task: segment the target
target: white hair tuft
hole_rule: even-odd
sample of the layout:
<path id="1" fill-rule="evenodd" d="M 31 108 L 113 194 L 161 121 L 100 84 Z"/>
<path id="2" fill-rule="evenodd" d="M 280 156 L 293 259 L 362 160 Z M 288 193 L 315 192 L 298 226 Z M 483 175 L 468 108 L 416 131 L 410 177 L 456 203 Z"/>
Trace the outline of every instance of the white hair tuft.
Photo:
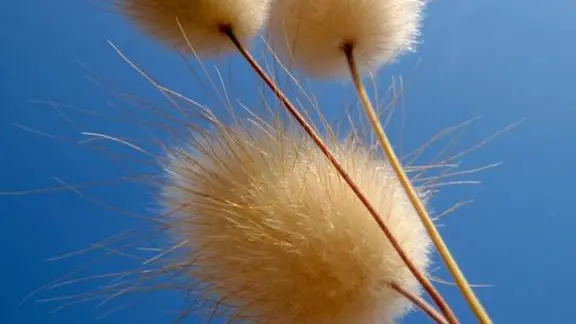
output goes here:
<path id="1" fill-rule="evenodd" d="M 208 55 L 216 55 L 233 50 L 234 46 L 223 32 L 221 28 L 230 28 L 238 40 L 245 45 L 260 31 L 266 22 L 269 9 L 270 0 L 129 0 L 117 0 L 122 11 L 148 34 L 170 46 L 180 51 L 186 52 L 190 50 L 189 44 L 196 53 Z M 182 30 L 178 24 L 178 19 L 183 27 Z M 186 38 L 182 32 L 183 28 Z"/>
<path id="2" fill-rule="evenodd" d="M 170 220 L 178 241 L 186 243 L 183 264 L 189 259 L 188 275 L 198 280 L 204 296 L 230 304 L 234 318 L 253 320 L 258 323 L 347 324 L 364 324 L 388 322 L 400 316 L 410 308 L 410 302 L 390 287 L 388 283 L 394 283 L 417 295 L 421 292 L 418 282 L 404 264 L 363 205 L 321 152 L 304 134 L 291 133 L 277 126 L 262 125 L 247 127 L 238 125 L 232 128 L 221 126 L 215 130 L 207 131 L 183 147 L 171 150 L 165 168 L 169 174 L 167 183 L 164 187 L 163 204 L 168 210 L 177 211 Z M 430 242 L 422 225 L 387 163 L 354 140 L 329 143 L 335 155 L 370 200 L 415 265 L 423 271 L 429 266 Z"/>
<path id="3" fill-rule="evenodd" d="M 421 0 L 282 0 L 273 2 L 269 22 L 269 26 L 272 46 L 280 55 L 286 63 L 292 63 L 312 76 L 321 77 L 339 76 L 348 72 L 346 58 L 342 50 L 342 46 L 353 46 L 355 58 L 361 71 L 366 72 L 377 68 L 382 64 L 392 60 L 401 53 L 412 50 L 419 32 L 422 11 L 424 4 Z"/>

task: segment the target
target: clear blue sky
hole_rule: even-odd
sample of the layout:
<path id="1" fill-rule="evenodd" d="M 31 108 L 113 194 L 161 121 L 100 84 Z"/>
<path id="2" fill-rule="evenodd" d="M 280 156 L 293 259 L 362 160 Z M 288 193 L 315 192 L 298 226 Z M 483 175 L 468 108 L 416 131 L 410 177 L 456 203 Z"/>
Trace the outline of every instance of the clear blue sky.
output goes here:
<path id="1" fill-rule="evenodd" d="M 510 123 L 527 116 L 526 122 L 464 159 L 469 168 L 502 161 L 503 166 L 469 177 L 484 182 L 480 185 L 448 188 L 433 203 L 438 210 L 460 200 L 474 199 L 475 203 L 444 219 L 442 231 L 471 282 L 494 284 L 477 291 L 497 323 L 572 323 L 576 284 L 570 279 L 576 265 L 576 224 L 572 181 L 576 181 L 576 95 L 576 62 L 576 2 L 572 0 L 527 1 L 478 0 L 474 1 L 437 0 L 430 3 L 424 25 L 423 42 L 417 54 L 406 57 L 383 74 L 379 85 L 386 88 L 391 74 L 406 76 L 406 148 L 414 147 L 438 130 L 474 117 L 483 118 L 465 130 L 458 148 L 470 146 Z M 153 90 L 114 54 L 104 40 L 111 39 L 157 77 L 194 98 L 206 99 L 197 83 L 180 59 L 135 31 L 119 17 L 95 8 L 96 1 L 21 0 L 5 2 L 0 14 L 0 190 L 37 188 L 58 185 L 53 176 L 70 183 L 117 177 L 125 172 L 113 161 L 79 146 L 38 136 L 12 126 L 15 122 L 64 137 L 78 138 L 77 129 L 49 107 L 29 103 L 36 99 L 64 102 L 78 108 L 91 108 L 105 115 L 115 111 L 108 103 L 112 98 L 84 77 L 86 71 L 77 61 L 82 61 L 100 76 L 141 97 L 154 99 Z M 0 270 L 0 323 L 50 324 L 85 323 L 94 316 L 91 305 L 73 307 L 48 316 L 54 306 L 29 302 L 18 308 L 21 299 L 38 287 L 89 261 L 88 257 L 52 262 L 45 259 L 79 248 L 134 225 L 139 222 L 98 208 L 72 193 L 53 193 L 29 196 L 0 196 L 0 246 L 4 247 Z M 165 310 L 178 307 L 173 294 L 148 294 L 136 304 L 102 321 L 109 323 L 164 323 L 172 318 Z M 128 210 L 145 213 L 151 199 L 147 191 L 129 186 L 114 185 L 94 194 Z M 150 131 L 135 124 L 122 124 L 67 111 L 82 130 L 140 137 Z M 240 61 L 234 61 L 235 79 L 246 79 L 234 90 L 250 103 L 259 101 L 249 87 L 253 78 Z M 343 113 L 328 92 L 343 85 L 319 86 L 317 96 L 323 98 L 331 117 Z M 442 288 L 466 324 L 473 322 L 454 287 Z M 410 316 L 408 323 L 425 323 L 421 315 Z M 114 269 L 115 263 L 100 265 L 94 272 Z M 88 284 L 79 284 L 74 289 L 95 288 Z M 63 290 L 56 295 L 79 290 Z"/>

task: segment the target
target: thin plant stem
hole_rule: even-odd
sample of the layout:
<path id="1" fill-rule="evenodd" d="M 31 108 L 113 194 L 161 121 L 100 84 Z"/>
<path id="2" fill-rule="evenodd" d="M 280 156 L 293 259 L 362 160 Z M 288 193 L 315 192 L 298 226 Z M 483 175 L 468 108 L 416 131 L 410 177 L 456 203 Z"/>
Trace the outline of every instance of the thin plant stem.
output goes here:
<path id="1" fill-rule="evenodd" d="M 455 324 L 459 323 L 454 314 L 450 309 L 447 303 L 429 280 L 410 259 L 377 212 L 358 186 L 344 169 L 331 152 L 321 138 L 305 118 L 277 86 L 240 42 L 234 34 L 230 26 L 222 26 L 220 31 L 229 37 L 229 38 L 249 64 L 254 70 L 274 93 L 288 111 L 297 121 L 318 147 L 360 200 L 377 223 L 399 256 L 407 267 L 428 293 L 441 310 L 451 324 Z"/>
<path id="2" fill-rule="evenodd" d="M 491 324 L 492 322 L 489 316 L 470 286 L 463 273 L 454 259 L 434 224 L 423 203 L 412 185 L 395 153 L 375 110 L 370 101 L 360 75 L 353 53 L 353 45 L 347 44 L 342 47 L 346 57 L 355 87 L 359 96 L 365 111 L 370 121 L 382 147 L 391 165 L 406 193 L 410 201 L 416 210 L 430 237 L 455 280 L 461 292 L 464 296 L 469 306 L 475 314 L 480 323 L 485 324 Z"/>
<path id="3" fill-rule="evenodd" d="M 426 314 L 434 321 L 439 324 L 448 324 L 445 318 L 440 315 L 435 309 L 424 300 L 418 296 L 413 294 L 399 285 L 395 283 L 390 283 L 391 288 L 397 292 L 405 297 L 417 306 L 421 310 Z"/>

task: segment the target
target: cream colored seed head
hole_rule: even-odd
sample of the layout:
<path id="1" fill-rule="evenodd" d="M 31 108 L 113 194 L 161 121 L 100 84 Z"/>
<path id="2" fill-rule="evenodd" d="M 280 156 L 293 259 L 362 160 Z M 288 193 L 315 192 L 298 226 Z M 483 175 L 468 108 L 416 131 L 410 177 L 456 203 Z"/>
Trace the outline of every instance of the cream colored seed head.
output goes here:
<path id="1" fill-rule="evenodd" d="M 416 294 L 420 294 L 418 282 L 407 269 L 364 206 L 337 173 L 321 152 L 305 135 L 291 134 L 280 128 L 261 126 L 249 128 L 239 125 L 235 128 L 210 131 L 196 138 L 193 145 L 172 150 L 165 165 L 169 180 L 164 187 L 163 204 L 169 211 L 178 210 L 170 220 L 178 241 L 187 243 L 182 255 L 190 260 L 189 275 L 204 288 L 203 294 L 232 306 L 236 317 L 271 324 L 364 324 L 388 322 L 400 316 L 410 308 L 410 303 L 390 288 L 387 283 L 393 282 Z M 331 143 L 332 150 L 375 207 L 416 266 L 425 271 L 429 263 L 430 242 L 416 214 L 387 164 L 354 141 L 350 140 L 343 143 Z"/>
<path id="2" fill-rule="evenodd" d="M 117 0 L 124 13 L 147 33 L 159 40 L 176 49 L 185 52 L 190 51 L 187 39 L 195 52 L 208 55 L 217 54 L 233 50 L 234 46 L 226 36 L 221 31 L 222 27 L 230 27 L 240 42 L 245 44 L 258 33 L 266 22 L 270 0 Z M 178 24 L 177 19 L 181 24 L 186 36 L 185 38 Z"/>
<path id="3" fill-rule="evenodd" d="M 307 73 L 317 77 L 330 77 L 345 74 L 348 70 L 347 63 L 341 47 L 346 44 L 353 46 L 358 66 L 364 72 L 375 69 L 382 64 L 392 60 L 401 53 L 412 50 L 418 35 L 423 5 L 423 0 L 283 0 L 273 2 L 269 23 L 272 47 L 278 52 L 286 63 L 292 62 Z"/>

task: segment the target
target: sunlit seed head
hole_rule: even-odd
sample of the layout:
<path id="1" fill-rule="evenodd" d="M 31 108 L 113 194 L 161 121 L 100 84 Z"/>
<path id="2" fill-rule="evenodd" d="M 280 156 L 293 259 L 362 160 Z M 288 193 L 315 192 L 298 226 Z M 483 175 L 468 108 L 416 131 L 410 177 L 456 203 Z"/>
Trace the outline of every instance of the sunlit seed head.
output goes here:
<path id="1" fill-rule="evenodd" d="M 168 176 L 162 200 L 166 209 L 177 212 L 170 221 L 179 242 L 186 242 L 185 257 L 190 259 L 189 275 L 199 281 L 205 295 L 233 306 L 236 317 L 253 320 L 259 323 L 350 324 L 382 323 L 400 316 L 410 308 L 410 304 L 386 284 L 393 282 L 416 294 L 420 292 L 418 282 L 405 266 L 366 209 L 322 154 L 306 136 L 263 125 L 249 128 L 240 125 L 235 128 L 210 131 L 197 138 L 188 146 L 172 149 L 165 165 Z M 365 193 L 416 266 L 425 271 L 429 263 L 430 242 L 415 212 L 406 198 L 388 164 L 354 141 L 330 144 L 334 153 Z"/>
<path id="2" fill-rule="evenodd" d="M 192 50 L 200 54 L 208 55 L 219 54 L 232 50 L 234 47 L 226 35 L 222 33 L 222 28 L 230 28 L 236 37 L 245 45 L 261 30 L 266 21 L 269 8 L 269 0 L 118 0 L 120 7 L 125 14 L 148 34 L 176 49 L 185 52 Z M 178 20 L 182 27 L 178 25 Z"/>
<path id="3" fill-rule="evenodd" d="M 273 2 L 269 23 L 272 47 L 280 54 L 285 63 L 292 63 L 310 75 L 318 77 L 338 76 L 347 72 L 347 64 L 342 48 L 345 44 L 353 46 L 358 66 L 364 72 L 374 70 L 382 64 L 389 62 L 402 53 L 413 49 L 418 35 L 423 5 L 423 0 L 283 0 Z"/>

